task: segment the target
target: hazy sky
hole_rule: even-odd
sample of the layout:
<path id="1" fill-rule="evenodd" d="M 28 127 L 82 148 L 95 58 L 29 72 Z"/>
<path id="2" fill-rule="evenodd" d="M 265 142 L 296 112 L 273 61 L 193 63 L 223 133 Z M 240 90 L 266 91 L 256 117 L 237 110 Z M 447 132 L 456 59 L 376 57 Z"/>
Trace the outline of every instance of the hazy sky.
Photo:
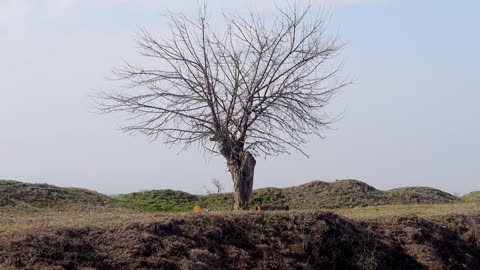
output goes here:
<path id="1" fill-rule="evenodd" d="M 334 125 L 335 130 L 329 131 L 325 140 L 314 138 L 303 148 L 312 156 L 308 159 L 299 154 L 257 159 L 254 187 L 298 185 L 312 180 L 358 179 L 383 190 L 401 186 L 424 185 L 461 193 L 480 189 L 480 66 L 480 1 L 424 0 L 312 0 L 316 8 L 321 3 L 332 11 L 331 31 L 339 33 L 348 44 L 338 60 L 344 62 L 344 72 L 356 80 L 355 84 L 344 91 L 328 109 L 332 114 L 343 112 L 344 118 Z M 223 158 L 204 154 L 200 149 L 193 148 L 179 154 L 179 148 L 167 149 L 160 141 L 150 142 L 146 137 L 123 134 L 117 128 L 123 123 L 119 115 L 100 115 L 96 113 L 89 95 L 100 89 L 112 88 L 111 69 L 120 66 L 123 58 L 133 63 L 140 63 L 133 40 L 140 25 L 153 33 L 165 30 L 161 15 L 167 9 L 191 14 L 195 12 L 195 1 L 187 0 L 150 1 L 116 0 L 0 0 L 0 178 L 49 183 L 62 186 L 78 186 L 110 193 L 122 193 L 148 189 L 172 188 L 203 194 L 212 177 L 220 178 L 230 191 L 231 183 Z M 208 1 L 211 12 L 223 11 L 244 13 L 249 8 L 260 9 L 267 17 L 271 13 L 273 0 L 218 0 Z"/>

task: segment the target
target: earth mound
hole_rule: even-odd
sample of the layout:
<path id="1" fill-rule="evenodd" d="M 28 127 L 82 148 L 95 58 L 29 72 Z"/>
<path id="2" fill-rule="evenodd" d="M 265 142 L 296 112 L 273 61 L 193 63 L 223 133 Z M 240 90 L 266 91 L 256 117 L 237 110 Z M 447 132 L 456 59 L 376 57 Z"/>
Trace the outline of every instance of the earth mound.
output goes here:
<path id="1" fill-rule="evenodd" d="M 351 208 L 382 205 L 401 204 L 440 204 L 453 203 L 460 200 L 456 197 L 443 191 L 427 187 L 411 187 L 394 189 L 386 191 L 378 190 L 363 182 L 356 180 L 338 180 L 334 182 L 314 181 L 298 186 L 283 188 L 262 188 L 254 190 L 250 199 L 250 206 L 264 205 L 283 206 L 288 205 L 290 209 L 306 210 L 319 209 Z M 140 192 L 116 196 L 114 198 L 120 205 L 134 209 L 153 212 L 158 211 L 172 212 L 191 211 L 196 204 L 206 208 L 216 210 L 231 210 L 232 194 L 228 193 L 203 195 L 194 195 L 179 191 L 165 190 Z"/>
<path id="2" fill-rule="evenodd" d="M 70 205 L 93 206 L 109 206 L 114 205 L 114 201 L 108 196 L 89 190 L 77 188 L 66 188 L 45 184 L 33 184 L 16 181 L 6 180 L 0 180 L 0 207 L 18 207 L 23 208 L 34 207 L 38 208 L 55 207 L 61 207 Z"/>
<path id="3" fill-rule="evenodd" d="M 11 242 L 0 241 L 0 267 L 4 269 L 9 267 L 23 269 L 448 269 L 480 269 L 480 244 L 462 236 L 475 229 L 462 225 L 449 228 L 450 223 L 441 223 L 411 215 L 371 221 L 351 220 L 328 212 L 262 213 L 249 212 L 232 214 L 203 213 L 184 215 L 159 215 L 117 227 L 94 225 L 74 228 L 68 227 L 46 228 L 29 233 Z M 452 223 L 461 222 L 461 215 L 446 218 Z M 479 222 L 480 216 L 470 217 Z"/>

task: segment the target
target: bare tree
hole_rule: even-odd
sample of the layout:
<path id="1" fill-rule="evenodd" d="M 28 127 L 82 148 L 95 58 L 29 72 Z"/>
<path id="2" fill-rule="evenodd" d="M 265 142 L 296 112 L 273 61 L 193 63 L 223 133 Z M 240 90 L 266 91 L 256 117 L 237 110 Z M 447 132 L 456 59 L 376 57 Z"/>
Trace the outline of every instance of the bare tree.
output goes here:
<path id="1" fill-rule="evenodd" d="M 211 181 L 211 183 L 214 188 L 214 190 L 210 190 L 208 187 L 204 186 L 205 190 L 206 190 L 207 194 L 220 193 L 224 190 L 224 187 L 220 180 L 217 178 L 212 178 Z"/>
<path id="2" fill-rule="evenodd" d="M 219 195 L 224 189 L 224 187 L 219 178 L 212 178 L 211 181 L 212 186 L 213 184 L 214 189 L 213 191 L 206 187 L 205 188 L 207 192 L 207 194 L 211 194 L 215 195 L 215 194 Z M 218 210 L 219 208 L 219 203 L 221 199 L 219 196 L 213 196 L 214 202 L 213 209 L 211 210 Z"/>
<path id="3" fill-rule="evenodd" d="M 308 135 L 314 134 L 320 136 L 331 121 L 323 110 L 337 91 L 347 85 L 346 81 L 338 79 L 339 67 L 330 65 L 330 61 L 342 47 L 337 38 L 326 33 L 326 20 L 321 16 L 316 16 L 307 8 L 291 7 L 287 9 L 278 9 L 278 15 L 274 21 L 268 21 L 252 11 L 247 18 L 223 14 L 226 27 L 221 31 L 214 31 L 208 22 L 206 8 L 201 8 L 197 19 L 192 20 L 183 15 L 173 14 L 168 15 L 170 33 L 156 38 L 144 29 L 140 32 L 138 43 L 140 54 L 156 62 L 153 68 L 126 63 L 125 67 L 115 72 L 118 79 L 127 83 L 126 87 L 113 91 L 100 92 L 99 107 L 104 112 L 128 112 L 131 116 L 132 124 L 124 127 L 124 131 L 143 134 L 154 139 L 161 137 L 168 144 L 184 144 L 185 148 L 197 144 L 209 151 L 220 154 L 225 158 L 234 183 L 235 209 L 247 209 L 252 190 L 256 161 L 254 156 L 276 155 L 296 151 L 306 154 L 300 147 L 305 143 Z"/>
<path id="4" fill-rule="evenodd" d="M 212 178 L 211 182 L 212 184 L 215 188 L 215 192 L 217 193 L 221 193 L 224 189 L 224 187 L 220 180 L 217 178 Z"/>

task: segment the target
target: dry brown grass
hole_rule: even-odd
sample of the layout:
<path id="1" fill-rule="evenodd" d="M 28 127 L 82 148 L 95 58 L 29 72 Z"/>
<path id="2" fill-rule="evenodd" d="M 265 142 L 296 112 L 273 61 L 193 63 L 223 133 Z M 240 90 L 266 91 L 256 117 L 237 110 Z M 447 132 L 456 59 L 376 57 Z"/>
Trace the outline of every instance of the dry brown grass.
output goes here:
<path id="1" fill-rule="evenodd" d="M 171 216 L 174 214 L 154 214 L 142 213 L 122 208 L 92 208 L 71 207 L 62 209 L 42 208 L 17 209 L 15 208 L 0 208 L 0 239 L 14 239 L 26 233 L 34 232 L 40 230 L 61 227 L 68 227 L 77 228 L 85 226 L 113 227 L 120 226 L 136 221 L 148 219 L 152 217 L 167 216 Z"/>
<path id="2" fill-rule="evenodd" d="M 339 269 L 344 266 L 350 269 L 400 269 L 434 269 L 447 267 L 462 264 L 474 269 L 480 266 L 480 247 L 479 236 L 480 210 L 478 204 L 450 204 L 446 205 L 429 205 L 387 206 L 337 210 L 340 216 L 329 212 L 307 211 L 296 211 L 272 213 L 242 212 L 238 213 L 224 212 L 169 214 L 142 213 L 119 208 L 86 208 L 72 207 L 64 209 L 28 209 L 0 208 L 0 269 L 7 269 L 15 266 L 26 269 L 56 269 L 80 269 L 84 267 L 94 269 L 131 269 L 135 268 L 206 269 L 214 268 L 239 269 L 255 268 L 260 269 L 278 268 L 289 269 Z"/>
<path id="3" fill-rule="evenodd" d="M 392 197 L 358 181 L 347 180 L 333 183 L 315 182 L 294 188 L 258 190 L 254 198 L 268 199 L 264 202 L 285 204 L 289 193 L 288 201 L 301 208 L 348 207 L 321 211 L 255 212 L 147 213 L 116 207 L 104 196 L 83 190 L 58 188 L 46 185 L 32 185 L 4 180 L 2 190 L 0 213 L 0 269 L 243 269 L 480 269 L 480 200 L 451 200 L 450 195 L 437 190 L 421 188 L 393 190 Z M 405 200 L 410 203 L 420 201 L 428 204 L 378 205 L 388 203 L 398 203 Z M 191 209 L 190 205 L 185 205 L 175 210 Z"/>
<path id="4" fill-rule="evenodd" d="M 161 217 L 179 217 L 192 215 L 189 213 L 145 213 L 123 208 L 100 207 L 90 208 L 73 206 L 65 208 L 30 208 L 26 209 L 18 208 L 0 208 L 0 238 L 11 238 L 22 234 L 28 232 L 34 231 L 40 228 L 52 228 L 61 226 L 70 227 L 95 226 L 105 226 L 112 227 L 121 226 L 134 221 L 143 221 Z M 366 207 L 348 208 L 329 210 L 346 217 L 361 220 L 375 219 L 379 218 L 410 214 L 416 215 L 420 217 L 428 218 L 445 215 L 467 215 L 480 212 L 480 203 L 456 203 L 458 204 L 418 205 L 390 205 Z M 210 212 L 211 215 L 222 215 L 226 213 L 236 215 L 242 215 L 246 213 L 218 212 Z M 310 211 L 294 210 L 289 213 L 304 213 Z"/>
<path id="5" fill-rule="evenodd" d="M 368 219 L 394 216 L 412 214 L 422 217 L 428 218 L 441 215 L 445 215 L 460 214 L 467 215 L 480 212 L 480 203 L 466 203 L 444 204 L 420 204 L 398 205 L 389 205 L 375 206 L 351 208 L 346 208 L 333 210 L 334 212 L 351 218 L 362 219 Z"/>

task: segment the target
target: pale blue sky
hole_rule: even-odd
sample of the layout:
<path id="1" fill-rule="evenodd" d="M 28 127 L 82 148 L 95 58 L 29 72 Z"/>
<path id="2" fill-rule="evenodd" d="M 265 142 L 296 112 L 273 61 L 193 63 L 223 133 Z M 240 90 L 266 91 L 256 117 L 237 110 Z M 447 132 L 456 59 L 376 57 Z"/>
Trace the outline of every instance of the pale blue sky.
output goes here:
<path id="1" fill-rule="evenodd" d="M 356 83 L 344 91 L 328 110 L 333 113 L 344 112 L 344 118 L 335 124 L 325 140 L 313 138 L 304 148 L 312 156 L 308 159 L 299 154 L 266 159 L 258 158 L 254 187 L 298 185 L 315 179 L 329 181 L 346 178 L 355 178 L 381 189 L 403 186 L 425 185 L 461 193 L 480 189 L 480 125 L 477 119 L 480 115 L 480 51 L 480 1 L 414 0 L 312 0 L 315 8 L 321 3 L 333 12 L 331 31 L 338 31 L 348 44 L 338 60 L 344 62 L 344 72 L 355 78 Z M 45 182 L 62 186 L 78 186 L 110 193 L 119 193 L 150 189 L 173 188 L 201 194 L 212 177 L 220 178 L 231 190 L 230 180 L 223 158 L 207 155 L 197 148 L 177 155 L 179 149 L 168 149 L 159 142 L 149 142 L 145 137 L 124 135 L 117 129 L 123 120 L 117 115 L 95 115 L 90 95 L 97 89 L 106 89 L 111 86 L 110 71 L 125 59 L 137 64 L 143 60 L 137 56 L 133 38 L 140 25 L 153 32 L 160 32 L 165 28 L 160 15 L 167 9 L 193 14 L 196 6 L 195 1 L 71 0 L 0 0 L 0 179 L 18 179 L 33 182 Z M 258 1 L 208 0 L 211 11 L 246 12 L 248 8 L 261 9 L 267 17 L 273 11 L 273 0 Z"/>

